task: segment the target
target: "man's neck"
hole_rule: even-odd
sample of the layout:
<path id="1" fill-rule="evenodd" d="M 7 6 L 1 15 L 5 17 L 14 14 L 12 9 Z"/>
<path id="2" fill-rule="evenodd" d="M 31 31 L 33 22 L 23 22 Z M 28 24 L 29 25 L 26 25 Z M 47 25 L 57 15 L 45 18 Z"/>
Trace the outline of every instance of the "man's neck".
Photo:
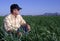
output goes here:
<path id="1" fill-rule="evenodd" d="M 17 15 L 15 14 L 12 14 L 16 19 Z"/>

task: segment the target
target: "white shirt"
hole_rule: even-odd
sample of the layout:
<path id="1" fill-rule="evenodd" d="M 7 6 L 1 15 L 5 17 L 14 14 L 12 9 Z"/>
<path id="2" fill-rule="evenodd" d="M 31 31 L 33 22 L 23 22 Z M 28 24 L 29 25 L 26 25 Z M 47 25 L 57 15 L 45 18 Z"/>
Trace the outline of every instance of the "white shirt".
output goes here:
<path id="1" fill-rule="evenodd" d="M 6 30 L 6 31 L 11 30 L 17 30 L 21 25 L 26 24 L 25 20 L 23 19 L 21 15 L 17 15 L 16 18 L 13 14 L 9 14 L 11 15 L 6 16 L 4 20 L 4 26 Z"/>

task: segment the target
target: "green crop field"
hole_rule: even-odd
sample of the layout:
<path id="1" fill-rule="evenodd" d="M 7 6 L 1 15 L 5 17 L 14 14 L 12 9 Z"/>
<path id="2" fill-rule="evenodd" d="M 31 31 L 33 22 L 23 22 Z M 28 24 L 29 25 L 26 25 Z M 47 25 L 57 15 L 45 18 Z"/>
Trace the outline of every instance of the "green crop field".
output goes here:
<path id="1" fill-rule="evenodd" d="M 14 34 L 10 34 L 10 35 L 4 30 L 3 21 L 4 17 L 0 17 L 0 41 L 4 40 L 5 41 L 60 41 L 60 16 L 23 16 L 23 17 L 26 21 L 29 25 L 30 23 L 31 29 L 31 30 L 28 35 L 24 35 L 24 34 L 20 37 L 19 38 Z"/>

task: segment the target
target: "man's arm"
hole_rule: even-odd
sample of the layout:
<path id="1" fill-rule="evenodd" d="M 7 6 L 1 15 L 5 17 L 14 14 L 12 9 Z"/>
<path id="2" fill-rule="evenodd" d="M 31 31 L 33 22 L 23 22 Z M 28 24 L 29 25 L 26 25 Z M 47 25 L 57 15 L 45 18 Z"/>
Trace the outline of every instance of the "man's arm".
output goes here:
<path id="1" fill-rule="evenodd" d="M 26 23 L 26 22 L 21 16 L 21 25 L 26 27 L 28 30 L 29 32 L 30 30 L 30 25 Z"/>
<path id="2" fill-rule="evenodd" d="M 5 18 L 4 21 L 4 26 L 6 31 L 11 31 L 12 27 L 10 23 L 8 18 Z"/>

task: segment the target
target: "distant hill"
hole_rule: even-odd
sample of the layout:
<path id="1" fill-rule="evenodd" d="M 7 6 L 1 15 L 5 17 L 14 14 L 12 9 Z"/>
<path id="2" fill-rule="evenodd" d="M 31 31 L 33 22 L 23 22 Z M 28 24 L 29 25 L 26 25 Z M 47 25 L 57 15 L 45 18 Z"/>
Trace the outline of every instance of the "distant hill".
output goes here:
<path id="1" fill-rule="evenodd" d="M 60 16 L 60 13 L 56 13 L 58 12 L 54 13 L 45 13 L 42 15 L 47 16 Z"/>

